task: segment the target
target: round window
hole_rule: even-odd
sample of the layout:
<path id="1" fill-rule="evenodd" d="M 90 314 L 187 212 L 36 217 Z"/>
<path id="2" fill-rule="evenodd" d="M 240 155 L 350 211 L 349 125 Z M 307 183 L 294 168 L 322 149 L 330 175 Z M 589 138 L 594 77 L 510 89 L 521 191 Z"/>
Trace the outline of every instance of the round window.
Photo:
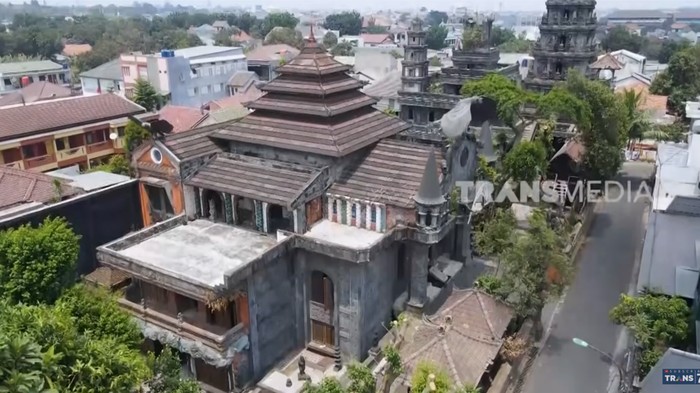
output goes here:
<path id="1" fill-rule="evenodd" d="M 469 153 L 469 152 L 468 148 L 465 147 L 462 151 L 459 158 L 460 162 L 460 164 L 462 167 L 466 167 L 468 159 Z"/>
<path id="2" fill-rule="evenodd" d="M 161 163 L 163 158 L 160 150 L 156 148 L 153 148 L 150 153 L 152 161 L 157 164 L 159 164 Z"/>

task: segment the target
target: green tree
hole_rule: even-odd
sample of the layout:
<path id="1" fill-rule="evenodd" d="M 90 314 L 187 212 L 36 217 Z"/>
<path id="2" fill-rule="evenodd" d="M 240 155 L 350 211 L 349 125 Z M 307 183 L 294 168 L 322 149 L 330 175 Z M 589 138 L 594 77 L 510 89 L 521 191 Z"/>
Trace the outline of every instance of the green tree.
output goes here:
<path id="1" fill-rule="evenodd" d="M 448 14 L 446 12 L 434 10 L 430 10 L 427 15 L 425 19 L 425 23 L 430 26 L 437 26 L 444 22 L 447 22 L 448 18 Z"/>
<path id="2" fill-rule="evenodd" d="M 152 359 L 153 378 L 145 383 L 151 393 L 201 393 L 201 388 L 196 381 L 183 378 L 181 374 L 181 361 L 176 351 L 169 348 L 167 348 L 158 356 Z"/>
<path id="3" fill-rule="evenodd" d="M 628 32 L 624 26 L 617 26 L 609 30 L 609 31 L 601 42 L 603 49 L 610 51 L 614 51 L 624 49 L 637 53 L 639 53 L 643 43 L 643 39 L 641 36 Z"/>
<path id="4" fill-rule="evenodd" d="M 369 368 L 363 364 L 355 362 L 348 365 L 348 379 L 350 380 L 350 384 L 347 389 L 348 393 L 376 393 L 376 379 Z"/>
<path id="5" fill-rule="evenodd" d="M 281 27 L 275 27 L 266 35 L 264 41 L 264 45 L 283 44 L 289 45 L 301 49 L 304 44 L 302 33 L 291 28 Z"/>
<path id="6" fill-rule="evenodd" d="M 444 42 L 447 36 L 448 32 L 446 27 L 438 25 L 434 25 L 429 28 L 427 32 L 426 39 L 426 44 L 429 49 L 439 50 L 445 47 L 445 43 Z"/>
<path id="7" fill-rule="evenodd" d="M 521 108 L 528 103 L 534 103 L 538 97 L 526 91 L 505 76 L 495 73 L 491 73 L 479 79 L 466 82 L 461 89 L 461 94 L 465 96 L 478 96 L 488 98 L 492 100 L 496 103 L 499 118 L 508 126 L 518 133 L 520 133 L 518 123 L 524 123 L 524 119 L 521 114 Z"/>
<path id="8" fill-rule="evenodd" d="M 328 15 L 325 20 L 324 28 L 331 30 L 338 30 L 341 36 L 346 35 L 358 35 L 361 33 L 362 25 L 362 18 L 358 12 L 354 11 L 347 11 Z"/>
<path id="9" fill-rule="evenodd" d="M 46 376 L 56 373 L 57 356 L 51 350 L 43 352 L 40 346 L 24 335 L 10 337 L 0 333 L 0 392 L 26 392 L 59 393 L 53 386 L 53 382 Z"/>
<path id="10" fill-rule="evenodd" d="M 281 12 L 279 13 L 272 13 L 268 14 L 262 22 L 260 29 L 260 34 L 265 38 L 274 28 L 279 27 L 294 30 L 299 23 L 299 19 L 292 14 L 288 12 Z"/>
<path id="11" fill-rule="evenodd" d="M 662 354 L 669 346 L 684 347 L 690 331 L 690 309 L 684 299 L 677 297 L 670 297 L 653 293 L 647 293 L 637 297 L 622 294 L 619 303 L 610 310 L 610 318 L 613 323 L 626 326 L 633 334 L 637 343 L 642 347 L 642 358 L 639 367 L 642 378 L 658 360 Z"/>
<path id="12" fill-rule="evenodd" d="M 503 163 L 504 174 L 517 182 L 521 181 L 532 182 L 538 179 L 540 176 L 545 175 L 548 166 L 547 151 L 544 145 L 538 141 L 525 141 L 518 144 L 510 151 L 505 156 Z"/>
<path id="13" fill-rule="evenodd" d="M 151 136 L 150 131 L 130 119 L 125 128 L 124 142 L 126 146 L 128 152 L 133 152 L 143 141 Z"/>
<path id="14" fill-rule="evenodd" d="M 223 29 L 215 34 L 214 39 L 214 45 L 221 46 L 234 46 L 233 41 L 231 37 L 234 32 L 232 30 L 228 29 Z"/>
<path id="15" fill-rule="evenodd" d="M 668 68 L 655 78 L 650 88 L 650 92 L 653 94 L 665 95 L 669 96 L 668 106 L 671 111 L 679 116 L 684 116 L 685 102 L 693 99 L 700 94 L 700 46 L 696 46 L 683 49 L 676 52 L 672 55 L 669 61 Z"/>
<path id="16" fill-rule="evenodd" d="M 420 392 L 424 392 L 430 381 L 430 375 L 434 376 L 435 389 L 431 392 L 438 393 L 449 393 L 452 388 L 452 381 L 446 372 L 433 363 L 427 362 L 420 362 L 416 367 L 411 378 L 411 391 Z"/>
<path id="17" fill-rule="evenodd" d="M 690 47 L 690 43 L 684 40 L 680 41 L 664 40 L 661 46 L 660 53 L 659 51 L 658 61 L 663 64 L 667 64 L 670 60 L 673 54 L 682 50 L 688 49 Z"/>
<path id="18" fill-rule="evenodd" d="M 338 37 L 333 33 L 329 31 L 323 37 L 323 38 L 322 42 L 325 48 L 331 48 L 338 44 Z"/>
<path id="19" fill-rule="evenodd" d="M 37 227 L 33 227 L 28 224 L 0 232 L 0 295 L 12 302 L 23 302 L 28 304 L 51 303 L 57 299 L 65 289 L 75 281 L 75 268 L 78 257 L 80 237 L 74 233 L 64 218 L 47 218 Z"/>
<path id="20" fill-rule="evenodd" d="M 347 42 L 341 42 L 334 46 L 331 50 L 331 54 L 334 56 L 353 56 L 354 54 L 354 48 L 351 43 Z"/>
<path id="21" fill-rule="evenodd" d="M 515 237 L 516 221 L 514 216 L 510 209 L 497 209 L 493 216 L 481 223 L 477 228 L 474 234 L 476 251 L 481 255 L 491 257 L 500 258 L 507 249 L 511 248 L 514 244 L 516 239 Z"/>
<path id="22" fill-rule="evenodd" d="M 641 92 L 637 92 L 631 89 L 626 89 L 620 94 L 623 102 L 623 106 L 629 119 L 628 139 L 633 140 L 642 139 L 646 133 L 650 130 L 651 125 L 645 114 L 641 109 L 643 103 L 644 97 Z"/>
<path id="23" fill-rule="evenodd" d="M 513 30 L 500 27 L 501 26 L 493 26 L 491 37 L 493 45 L 499 46 L 513 40 L 517 38 Z"/>
<path id="24" fill-rule="evenodd" d="M 153 111 L 157 110 L 160 104 L 160 98 L 153 86 L 146 80 L 139 78 L 136 82 L 134 89 L 133 101 L 137 104 L 143 107 L 148 111 Z"/>
<path id="25" fill-rule="evenodd" d="M 115 154 L 109 158 L 108 162 L 104 164 L 98 165 L 90 168 L 90 172 L 100 171 L 129 176 L 131 175 L 131 169 L 130 164 L 128 159 L 125 155 L 121 154 Z"/>
<path id="26" fill-rule="evenodd" d="M 437 67 L 442 67 L 443 64 L 442 63 L 440 59 L 436 56 L 429 58 L 429 62 L 430 66 Z"/>
<path id="27" fill-rule="evenodd" d="M 478 24 L 473 26 L 465 29 L 462 35 L 462 49 L 467 51 L 477 49 L 483 47 L 485 43 L 484 42 L 483 30 Z"/>
<path id="28" fill-rule="evenodd" d="M 307 381 L 302 390 L 303 393 L 347 393 L 340 383 L 336 378 L 326 377 L 318 384 L 312 384 Z"/>
<path id="29" fill-rule="evenodd" d="M 502 280 L 504 292 L 508 295 L 506 299 L 520 316 L 531 318 L 533 322 L 533 332 L 538 340 L 543 334 L 542 311 L 548 300 L 561 294 L 564 288 L 568 284 L 572 270 L 569 258 L 563 253 L 564 243 L 564 238 L 549 226 L 544 211 L 536 210 L 529 219 L 529 227 L 525 233 L 517 238 L 513 246 L 505 250 L 502 254 L 503 275 Z"/>

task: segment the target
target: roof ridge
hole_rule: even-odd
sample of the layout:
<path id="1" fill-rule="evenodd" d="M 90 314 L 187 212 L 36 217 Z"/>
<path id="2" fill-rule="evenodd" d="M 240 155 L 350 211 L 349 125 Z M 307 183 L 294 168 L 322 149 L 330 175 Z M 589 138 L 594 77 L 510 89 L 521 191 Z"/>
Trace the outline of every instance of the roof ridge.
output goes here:
<path id="1" fill-rule="evenodd" d="M 492 338 L 496 339 L 497 337 L 496 336 L 495 329 L 492 322 L 491 321 L 489 313 L 486 308 L 483 300 L 481 297 L 481 293 L 477 291 L 476 296 L 485 319 L 491 333 Z"/>
<path id="2" fill-rule="evenodd" d="M 28 186 L 24 196 L 23 199 L 23 201 L 27 201 L 30 199 L 31 195 L 33 192 L 35 187 L 38 180 L 35 178 L 34 177 L 31 181 L 30 185 Z"/>
<path id="3" fill-rule="evenodd" d="M 462 386 L 462 382 L 456 367 L 450 348 L 445 340 L 443 338 L 442 342 L 442 346 L 446 356 L 448 365 L 450 369 L 450 371 L 453 375 L 453 379 L 455 383 L 456 383 L 458 387 Z"/>

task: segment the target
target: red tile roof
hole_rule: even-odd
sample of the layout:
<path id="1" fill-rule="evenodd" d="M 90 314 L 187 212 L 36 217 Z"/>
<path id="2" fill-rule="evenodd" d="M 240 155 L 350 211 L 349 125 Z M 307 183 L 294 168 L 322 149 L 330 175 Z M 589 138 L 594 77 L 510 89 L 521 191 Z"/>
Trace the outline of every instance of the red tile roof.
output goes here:
<path id="1" fill-rule="evenodd" d="M 63 49 L 62 54 L 69 57 L 76 56 L 92 51 L 92 46 L 89 44 L 66 44 Z"/>
<path id="2" fill-rule="evenodd" d="M 640 109 L 646 111 L 665 111 L 667 107 L 668 96 L 656 95 L 649 93 L 649 86 L 642 82 L 638 82 L 632 85 L 621 87 L 620 89 L 616 89 L 618 93 L 628 90 L 632 90 L 641 95 Z"/>
<path id="3" fill-rule="evenodd" d="M 195 127 L 199 124 L 206 118 L 206 114 L 199 109 L 195 108 L 171 105 L 167 105 L 159 111 L 160 119 L 169 122 L 173 127 L 172 132 L 176 133 L 179 132 L 189 130 Z"/>
<path id="4" fill-rule="evenodd" d="M 623 68 L 623 65 L 613 56 L 609 53 L 602 56 L 596 61 L 588 66 L 592 69 L 597 70 L 619 70 Z"/>
<path id="5" fill-rule="evenodd" d="M 103 94 L 92 96 L 85 96 L 35 103 L 24 106 L 0 109 L 0 141 L 38 134 L 75 127 L 92 124 L 146 112 L 144 108 L 115 94 Z"/>
<path id="6" fill-rule="evenodd" d="M 243 30 L 239 30 L 238 32 L 231 35 L 231 40 L 237 42 L 247 42 L 253 39 L 252 38 L 252 37 L 244 31 Z"/>
<path id="7" fill-rule="evenodd" d="M 61 86 L 45 81 L 38 81 L 40 82 L 35 82 L 17 91 L 1 96 L 0 97 L 0 107 L 31 103 L 38 101 L 42 101 L 60 98 L 70 97 L 73 94 L 69 88 Z"/>
<path id="8" fill-rule="evenodd" d="M 44 174 L 31 172 L 13 168 L 0 166 L 0 209 L 5 209 L 29 202 L 49 203 L 70 196 L 80 193 L 80 189 L 74 188 L 68 185 L 64 181 Z M 60 194 L 57 189 L 56 184 L 60 186 Z"/>

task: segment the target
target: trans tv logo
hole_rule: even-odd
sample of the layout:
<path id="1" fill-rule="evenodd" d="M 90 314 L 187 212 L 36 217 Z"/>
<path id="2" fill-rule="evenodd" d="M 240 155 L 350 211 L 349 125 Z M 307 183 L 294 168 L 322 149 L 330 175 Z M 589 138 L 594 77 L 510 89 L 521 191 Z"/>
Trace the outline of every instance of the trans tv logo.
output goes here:
<path id="1" fill-rule="evenodd" d="M 663 373 L 662 377 L 663 379 L 662 383 L 672 385 L 681 385 L 700 384 L 700 369 L 663 369 Z"/>

